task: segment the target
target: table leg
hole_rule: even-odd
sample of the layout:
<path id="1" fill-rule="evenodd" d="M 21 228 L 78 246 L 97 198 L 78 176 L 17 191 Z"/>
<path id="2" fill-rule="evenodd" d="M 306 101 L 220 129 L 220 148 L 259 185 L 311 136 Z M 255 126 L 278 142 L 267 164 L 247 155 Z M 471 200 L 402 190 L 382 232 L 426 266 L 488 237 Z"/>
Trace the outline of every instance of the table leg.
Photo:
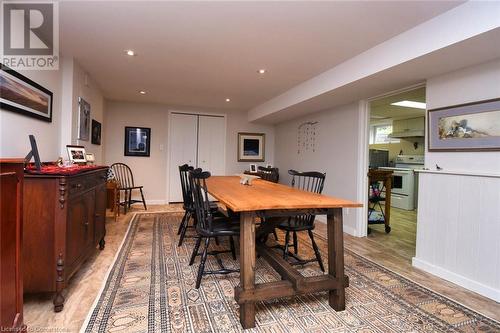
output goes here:
<path id="1" fill-rule="evenodd" d="M 243 290 L 251 290 L 255 288 L 255 230 L 254 215 L 250 212 L 242 212 L 240 215 L 240 285 Z M 255 327 L 255 301 L 249 301 L 240 305 L 240 322 L 244 329 Z"/>
<path id="2" fill-rule="evenodd" d="M 340 286 L 339 289 L 329 291 L 329 303 L 331 307 L 337 311 L 345 310 L 345 296 L 344 273 L 344 258 L 343 235 L 343 223 L 342 208 L 336 208 L 329 211 L 327 217 L 327 227 L 328 249 L 328 274 L 334 277 L 334 279 L 340 282 Z"/>

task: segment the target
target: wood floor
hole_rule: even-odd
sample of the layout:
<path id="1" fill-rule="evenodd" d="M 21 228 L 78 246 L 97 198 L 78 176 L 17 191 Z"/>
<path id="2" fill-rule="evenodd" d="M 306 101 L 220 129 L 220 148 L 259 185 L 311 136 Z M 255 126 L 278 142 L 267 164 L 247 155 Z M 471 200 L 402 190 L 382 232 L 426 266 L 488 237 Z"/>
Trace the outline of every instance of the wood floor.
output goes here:
<path id="1" fill-rule="evenodd" d="M 344 233 L 344 243 L 345 247 L 360 255 L 373 261 L 421 285 L 495 320 L 500 321 L 500 304 L 494 301 L 447 281 L 413 267 L 410 260 L 415 256 L 416 234 L 416 211 L 407 211 L 391 207 L 391 232 L 387 235 L 384 230 L 384 225 L 370 225 L 371 233 L 365 238 L 354 237 Z M 326 225 L 322 223 L 317 223 L 316 232 L 326 236 Z"/>
<path id="2" fill-rule="evenodd" d="M 100 289 L 110 266 L 126 232 L 132 213 L 125 215 L 121 215 L 117 222 L 108 214 L 107 224 L 106 249 L 90 258 L 70 282 L 70 286 L 65 293 L 67 299 L 63 311 L 59 313 L 54 313 L 50 295 L 33 295 L 25 296 L 25 322 L 32 331 L 78 332 Z M 500 304 L 419 270 L 411 267 L 411 258 L 414 254 L 415 244 L 415 223 L 411 224 L 412 216 L 404 211 L 394 211 L 391 223 L 392 229 L 391 233 L 387 235 L 383 230 L 383 225 L 372 226 L 373 232 L 366 238 L 358 238 L 345 234 L 345 246 L 355 252 L 380 264 L 426 287 L 444 295 L 487 316 L 500 321 Z M 177 205 L 150 206 L 147 211 L 180 211 L 181 207 Z M 320 234 L 326 234 L 326 225 L 318 222 L 316 232 Z M 133 209 L 133 211 L 143 211 L 140 209 Z"/>

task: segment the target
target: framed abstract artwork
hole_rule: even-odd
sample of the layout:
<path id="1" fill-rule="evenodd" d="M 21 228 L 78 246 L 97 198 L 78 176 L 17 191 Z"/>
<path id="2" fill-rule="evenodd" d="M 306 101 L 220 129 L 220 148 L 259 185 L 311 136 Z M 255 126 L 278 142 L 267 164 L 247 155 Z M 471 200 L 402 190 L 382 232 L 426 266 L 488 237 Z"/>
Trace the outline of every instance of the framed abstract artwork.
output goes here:
<path id="1" fill-rule="evenodd" d="M 0 63 L 0 108 L 18 113 L 45 121 L 52 122 L 52 108 L 53 96 L 52 92 L 24 76 Z"/>
<path id="2" fill-rule="evenodd" d="M 238 133 L 238 162 L 261 162 L 265 161 L 265 133 Z"/>
<path id="3" fill-rule="evenodd" d="M 150 155 L 151 132 L 151 128 L 137 127 L 125 127 L 125 139 L 124 156 L 136 156 L 149 157 Z"/>
<path id="4" fill-rule="evenodd" d="M 500 99 L 488 100 L 434 109 L 428 111 L 428 147 L 429 151 L 487 151 L 500 150 Z"/>
<path id="5" fill-rule="evenodd" d="M 87 141 L 89 140 L 90 132 L 90 125 L 91 121 L 90 114 L 90 104 L 83 99 L 84 98 L 79 97 L 78 102 L 79 106 L 78 127 L 78 139 L 83 141 Z"/>

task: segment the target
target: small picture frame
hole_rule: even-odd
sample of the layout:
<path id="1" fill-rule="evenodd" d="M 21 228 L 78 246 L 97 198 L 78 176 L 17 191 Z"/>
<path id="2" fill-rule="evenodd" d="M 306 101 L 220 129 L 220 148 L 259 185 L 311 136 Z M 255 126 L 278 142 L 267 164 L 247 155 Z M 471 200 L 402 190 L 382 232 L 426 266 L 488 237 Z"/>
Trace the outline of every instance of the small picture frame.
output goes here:
<path id="1" fill-rule="evenodd" d="M 92 153 L 86 153 L 85 156 L 86 156 L 86 160 L 87 164 L 91 165 L 95 163 L 95 155 Z"/>
<path id="2" fill-rule="evenodd" d="M 257 172 L 257 165 L 255 164 L 250 164 L 250 172 L 255 173 Z"/>
<path id="3" fill-rule="evenodd" d="M 151 128 L 137 127 L 125 127 L 125 137 L 124 156 L 131 156 L 150 157 L 151 132 Z"/>
<path id="4" fill-rule="evenodd" d="M 239 132 L 238 135 L 238 162 L 265 162 L 265 133 L 247 133 Z"/>
<path id="5" fill-rule="evenodd" d="M 86 157 L 85 146 L 67 145 L 67 149 L 69 160 L 73 163 L 85 163 L 87 162 Z"/>
<path id="6" fill-rule="evenodd" d="M 272 164 L 266 164 L 266 168 L 272 168 Z"/>

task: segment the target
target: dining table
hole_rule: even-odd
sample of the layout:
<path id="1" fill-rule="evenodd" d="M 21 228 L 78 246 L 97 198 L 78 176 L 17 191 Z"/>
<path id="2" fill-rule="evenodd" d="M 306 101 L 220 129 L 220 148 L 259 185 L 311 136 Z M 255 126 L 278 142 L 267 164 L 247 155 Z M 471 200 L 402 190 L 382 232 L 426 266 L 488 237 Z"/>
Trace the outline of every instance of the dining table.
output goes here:
<path id="1" fill-rule="evenodd" d="M 244 329 L 255 327 L 256 302 L 264 301 L 284 297 L 290 297 L 324 291 L 329 291 L 329 305 L 336 311 L 345 310 L 345 289 L 349 283 L 349 279 L 344 273 L 343 218 L 343 209 L 362 207 L 362 204 L 348 200 L 305 191 L 280 184 L 258 179 L 253 180 L 250 185 L 241 185 L 239 176 L 212 176 L 206 180 L 208 192 L 223 205 L 240 216 L 240 283 L 235 289 L 235 299 L 239 306 L 240 322 Z M 327 215 L 328 270 L 326 274 L 305 277 L 278 252 L 265 244 L 266 235 L 273 231 L 275 226 L 269 221 L 302 214 Z M 282 280 L 255 284 L 256 252 L 281 276 Z"/>

